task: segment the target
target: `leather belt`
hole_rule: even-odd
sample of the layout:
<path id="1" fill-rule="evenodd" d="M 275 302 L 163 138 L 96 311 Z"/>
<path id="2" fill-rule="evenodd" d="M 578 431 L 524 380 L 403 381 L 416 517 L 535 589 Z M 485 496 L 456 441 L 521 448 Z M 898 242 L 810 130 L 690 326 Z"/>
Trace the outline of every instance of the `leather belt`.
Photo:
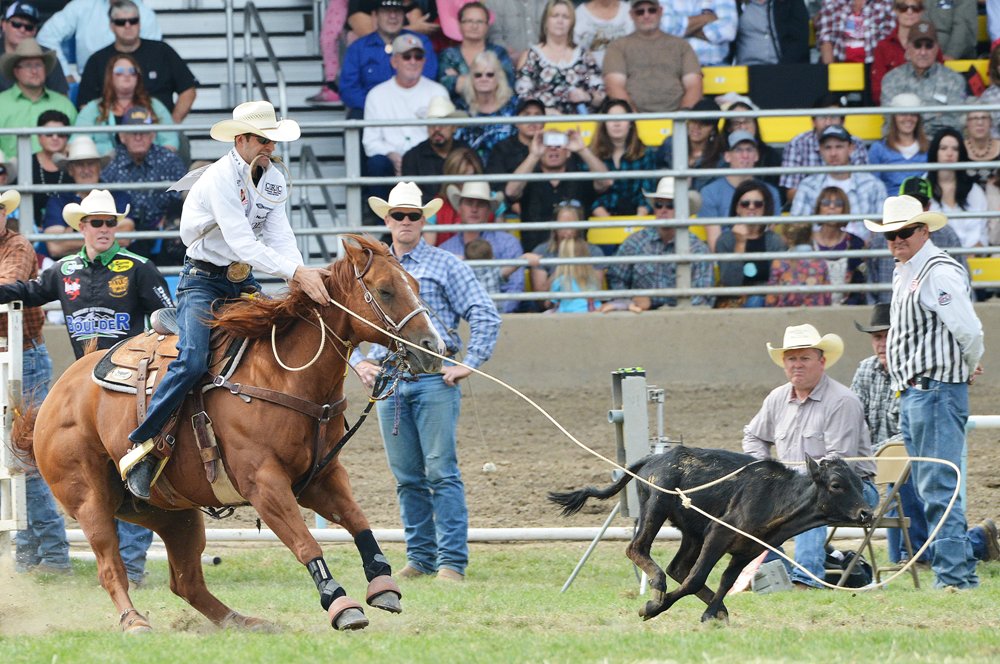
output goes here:
<path id="1" fill-rule="evenodd" d="M 235 283 L 240 283 L 244 281 L 249 277 L 252 270 L 251 266 L 247 263 L 238 262 L 232 263 L 226 266 L 219 266 L 208 262 L 186 257 L 186 262 L 197 269 L 207 272 L 212 275 L 225 275 L 230 282 Z"/>
<path id="2" fill-rule="evenodd" d="M 191 265 L 196 268 L 214 275 L 219 275 L 225 273 L 229 266 L 220 266 L 204 261 L 187 257 L 185 260 Z"/>
<path id="3" fill-rule="evenodd" d="M 922 390 L 928 390 L 930 386 L 930 378 L 926 376 L 922 376 L 914 378 L 908 381 L 909 386 L 913 387 L 917 387 Z"/>

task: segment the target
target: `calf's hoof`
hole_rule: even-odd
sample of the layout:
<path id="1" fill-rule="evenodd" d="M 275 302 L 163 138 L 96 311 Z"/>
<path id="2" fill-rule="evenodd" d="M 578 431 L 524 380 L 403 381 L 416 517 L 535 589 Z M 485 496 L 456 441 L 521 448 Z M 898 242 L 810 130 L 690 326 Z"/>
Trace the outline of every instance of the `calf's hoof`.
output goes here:
<path id="1" fill-rule="evenodd" d="M 701 622 L 704 623 L 716 620 L 717 624 L 724 625 L 729 623 L 729 619 L 728 612 L 724 610 L 721 610 L 716 613 L 712 614 L 707 611 L 701 616 Z"/>
<path id="2" fill-rule="evenodd" d="M 369 625 L 369 622 L 363 611 L 363 607 L 357 602 L 346 596 L 343 596 L 336 599 L 331 605 L 328 611 L 332 627 L 338 631 L 355 630 L 363 629 Z"/>
<path id="3" fill-rule="evenodd" d="M 639 610 L 639 616 L 644 620 L 648 620 L 655 617 L 662 612 L 662 604 L 656 601 L 650 600 Z"/>
<path id="4" fill-rule="evenodd" d="M 366 599 L 367 604 L 373 607 L 393 613 L 402 613 L 401 601 L 401 591 L 392 576 L 382 575 L 371 580 L 367 588 Z"/>
<path id="5" fill-rule="evenodd" d="M 120 618 L 119 624 L 123 633 L 131 635 L 146 633 L 152 631 L 151 626 L 146 618 L 139 613 L 136 609 L 132 608 L 123 612 Z"/>

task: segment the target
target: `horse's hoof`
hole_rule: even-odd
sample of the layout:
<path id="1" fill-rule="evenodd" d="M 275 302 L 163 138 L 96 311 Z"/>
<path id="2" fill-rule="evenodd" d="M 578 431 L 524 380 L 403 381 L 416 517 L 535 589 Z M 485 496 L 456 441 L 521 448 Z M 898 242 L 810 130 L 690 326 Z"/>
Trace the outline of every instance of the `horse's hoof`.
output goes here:
<path id="1" fill-rule="evenodd" d="M 122 632 L 129 635 L 146 633 L 152 631 L 151 626 L 146 618 L 139 613 L 136 609 L 132 608 L 127 610 L 121 615 L 119 624 Z"/>
<path id="2" fill-rule="evenodd" d="M 367 604 L 373 607 L 393 613 L 402 613 L 401 601 L 401 591 L 393 578 L 387 575 L 383 575 L 373 578 L 368 586 L 366 597 Z"/>
<path id="3" fill-rule="evenodd" d="M 363 629 L 369 625 L 369 622 L 363 611 L 363 607 L 357 602 L 346 596 L 343 596 L 336 599 L 331 605 L 328 611 L 332 627 L 338 631 Z"/>
<path id="4" fill-rule="evenodd" d="M 259 633 L 276 633 L 278 630 L 275 624 L 258 617 L 246 616 L 233 611 L 222 620 L 219 624 L 220 629 L 236 629 Z"/>

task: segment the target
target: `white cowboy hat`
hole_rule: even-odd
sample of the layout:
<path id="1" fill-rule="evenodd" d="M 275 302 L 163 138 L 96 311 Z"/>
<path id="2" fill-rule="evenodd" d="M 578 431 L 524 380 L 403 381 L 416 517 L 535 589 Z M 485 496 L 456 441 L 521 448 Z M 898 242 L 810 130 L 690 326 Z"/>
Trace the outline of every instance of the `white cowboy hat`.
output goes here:
<path id="1" fill-rule="evenodd" d="M 99 160 L 100 164 L 102 168 L 108 164 L 112 159 L 113 153 L 109 153 L 105 155 L 100 154 L 94 141 L 89 136 L 77 135 L 68 143 L 68 154 L 55 153 L 52 158 L 54 163 L 61 168 L 66 168 L 69 163 L 78 161 Z"/>
<path id="2" fill-rule="evenodd" d="M 16 182 L 16 175 L 17 177 L 16 166 L 17 162 L 16 158 L 12 158 L 8 159 L 3 151 L 0 149 L 0 165 L 5 169 L 8 176 L 7 184 L 12 184 Z"/>
<path id="3" fill-rule="evenodd" d="M 785 351 L 795 349 L 816 348 L 823 351 L 827 369 L 833 366 L 843 355 L 844 346 L 841 337 L 831 333 L 821 336 L 814 326 L 807 324 L 786 327 L 781 347 L 774 347 L 768 342 L 766 346 L 771 358 L 778 366 L 783 367 L 783 355 Z"/>
<path id="4" fill-rule="evenodd" d="M 490 204 L 491 212 L 495 212 L 500 203 L 499 196 L 490 190 L 489 184 L 485 182 L 467 182 L 462 185 L 461 189 L 456 185 L 449 185 L 446 189 L 448 199 L 453 208 L 457 210 L 462 198 L 474 199 L 487 201 Z"/>
<path id="5" fill-rule="evenodd" d="M 883 217 L 881 221 L 876 221 L 865 219 L 864 224 L 870 231 L 880 233 L 897 230 L 906 226 L 918 224 L 926 224 L 930 232 L 938 230 L 946 225 L 948 221 L 946 216 L 937 212 L 925 212 L 921 203 L 916 198 L 906 195 L 885 198 L 883 206 Z"/>
<path id="6" fill-rule="evenodd" d="M 668 199 L 673 200 L 675 197 L 675 181 L 673 177 L 666 176 L 660 179 L 654 192 L 642 191 L 644 197 L 651 200 L 656 199 Z M 702 201 L 700 193 L 691 189 L 688 190 L 689 210 L 689 214 L 693 215 L 697 214 L 700 209 Z"/>
<path id="7" fill-rule="evenodd" d="M 8 216 L 12 214 L 19 206 L 21 201 L 21 197 L 18 191 L 10 189 L 0 194 L 0 204 Z"/>
<path id="8" fill-rule="evenodd" d="M 51 50 L 43 49 L 34 38 L 24 38 L 17 46 L 13 52 L 0 56 L 0 72 L 6 80 L 14 81 L 14 69 L 21 60 L 31 58 L 38 58 L 42 59 L 45 67 L 46 75 L 52 72 L 57 63 L 57 54 Z"/>
<path id="9" fill-rule="evenodd" d="M 243 134 L 252 134 L 279 142 L 284 142 L 297 140 L 301 134 L 300 126 L 295 121 L 288 119 L 278 121 L 274 108 L 268 101 L 250 101 L 239 105 L 233 111 L 233 118 L 217 122 L 211 129 L 210 134 L 213 139 L 224 142 L 232 142 L 236 136 Z"/>
<path id="10" fill-rule="evenodd" d="M 430 99 L 425 118 L 430 119 L 465 118 L 469 117 L 467 112 L 456 109 L 455 105 L 447 97 L 441 96 L 435 96 Z"/>
<path id="11" fill-rule="evenodd" d="M 114 215 L 119 222 L 127 216 L 131 206 L 127 204 L 123 212 L 117 212 L 113 196 L 110 191 L 94 189 L 79 203 L 68 203 L 63 210 L 63 218 L 69 226 L 75 230 L 80 231 L 80 223 L 83 218 L 92 215 Z"/>
<path id="12" fill-rule="evenodd" d="M 387 201 L 375 196 L 369 197 L 368 202 L 371 209 L 380 219 L 384 219 L 390 210 L 397 208 L 420 209 L 425 217 L 431 216 L 437 213 L 443 205 L 443 200 L 439 198 L 432 199 L 426 205 L 422 204 L 422 192 L 414 182 L 401 182 L 392 189 Z"/>

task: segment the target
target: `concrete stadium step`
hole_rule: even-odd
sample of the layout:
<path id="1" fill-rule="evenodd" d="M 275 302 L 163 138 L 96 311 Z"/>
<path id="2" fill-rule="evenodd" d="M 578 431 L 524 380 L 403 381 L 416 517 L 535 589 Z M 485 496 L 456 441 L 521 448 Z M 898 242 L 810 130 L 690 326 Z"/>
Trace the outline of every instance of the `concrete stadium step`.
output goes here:
<path id="1" fill-rule="evenodd" d="M 322 63 L 316 58 L 307 56 L 282 58 L 280 64 L 287 83 L 314 84 L 318 85 L 322 78 Z M 212 60 L 192 59 L 187 62 L 202 86 L 217 86 L 228 83 L 228 66 L 225 60 Z M 269 62 L 266 58 L 257 57 L 256 63 L 265 80 L 270 83 L 274 83 L 274 75 Z M 241 85 L 244 80 L 244 66 L 241 59 L 237 59 L 236 66 L 236 80 Z"/>
<path id="2" fill-rule="evenodd" d="M 167 41 L 184 60 L 195 60 L 199 58 L 219 59 L 224 60 L 226 56 L 226 44 L 223 36 L 187 35 L 171 36 Z M 269 39 L 276 56 L 280 59 L 286 57 L 294 57 L 306 55 L 319 55 L 313 40 L 304 38 L 301 33 L 269 33 Z M 265 57 L 266 51 L 262 41 L 256 34 L 252 40 L 252 52 L 255 57 Z M 242 36 L 238 36 L 234 44 L 235 56 L 240 60 L 244 54 L 244 45 Z"/>
<path id="3" fill-rule="evenodd" d="M 148 0 L 146 4 L 152 7 L 156 12 L 167 11 L 186 11 L 204 9 L 210 10 L 217 7 L 221 13 L 224 8 L 224 3 L 218 0 Z M 253 0 L 253 4 L 260 10 L 268 9 L 312 8 L 313 3 L 308 0 Z M 233 0 L 234 9 L 241 10 L 247 5 L 247 0 Z"/>
<path id="4" fill-rule="evenodd" d="M 167 42 L 177 36 L 211 35 L 218 36 L 224 35 L 226 31 L 226 19 L 224 10 L 212 8 L 207 9 L 157 12 L 157 21 Z M 284 7 L 272 9 L 260 9 L 259 13 L 266 30 L 271 33 L 311 31 L 312 17 L 311 7 Z M 244 23 L 244 13 L 240 11 L 234 13 L 234 29 L 237 39 L 241 39 Z"/>
<path id="5" fill-rule="evenodd" d="M 343 109 L 342 105 L 327 107 L 313 106 L 306 100 L 318 91 L 319 87 L 318 81 L 305 84 L 293 84 L 286 87 L 287 100 L 289 108 L 304 112 L 314 109 L 320 109 L 324 112 L 338 112 L 342 118 Z M 222 109 L 228 106 L 224 89 L 220 84 L 215 86 L 199 87 L 195 107 L 200 110 Z M 267 86 L 269 100 L 277 107 L 278 103 L 278 90 L 276 86 Z M 261 98 L 260 94 L 254 89 L 253 98 Z M 244 97 L 241 85 L 237 97 Z"/>

